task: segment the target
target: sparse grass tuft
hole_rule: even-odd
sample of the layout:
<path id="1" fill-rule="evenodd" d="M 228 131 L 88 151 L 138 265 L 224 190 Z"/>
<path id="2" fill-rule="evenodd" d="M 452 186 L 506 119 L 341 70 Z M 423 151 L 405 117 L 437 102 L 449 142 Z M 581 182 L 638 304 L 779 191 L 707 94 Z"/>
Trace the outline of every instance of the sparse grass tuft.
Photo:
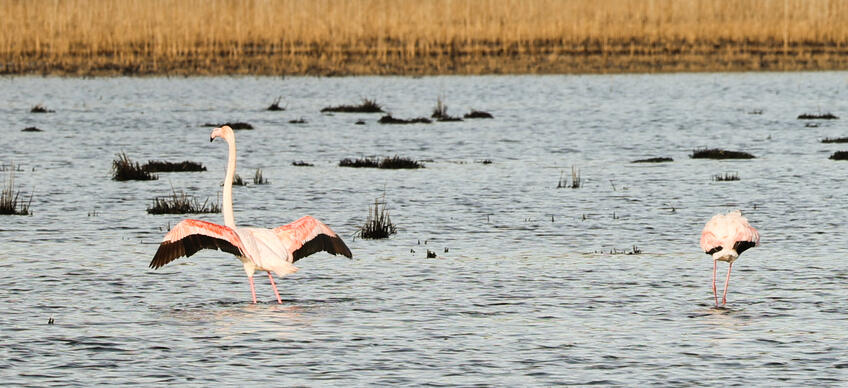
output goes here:
<path id="1" fill-rule="evenodd" d="M 717 149 L 699 149 L 693 150 L 693 152 L 690 156 L 691 158 L 716 159 L 752 159 L 756 157 L 749 153 L 741 151 L 729 151 L 715 148 Z"/>
<path id="2" fill-rule="evenodd" d="M 396 226 L 391 222 L 387 207 L 387 203 L 384 195 L 382 200 L 376 198 L 373 206 L 369 206 L 369 213 L 367 218 L 365 224 L 360 227 L 357 233 L 360 238 L 367 239 L 382 239 L 387 238 L 391 235 L 396 233 Z"/>
<path id="3" fill-rule="evenodd" d="M 232 184 L 235 186 L 246 186 L 247 184 L 247 182 L 245 181 L 236 173 L 234 176 Z"/>
<path id="4" fill-rule="evenodd" d="M 717 174 L 713 176 L 713 180 L 716 181 L 736 181 L 740 180 L 740 178 L 738 174 L 738 172 L 726 172 L 723 174 Z"/>
<path id="5" fill-rule="evenodd" d="M 292 166 L 310 167 L 314 166 L 314 164 L 303 161 L 294 161 L 293 163 L 292 161 Z M 341 163 L 340 164 L 341 166 Z"/>
<path id="6" fill-rule="evenodd" d="M 468 113 L 463 116 L 463 117 L 467 119 L 492 119 L 493 115 L 487 112 L 474 110 L 473 109 Z"/>
<path id="7" fill-rule="evenodd" d="M 379 162 L 377 159 L 367 158 L 357 159 L 353 159 L 345 158 L 339 162 L 339 166 L 342 167 L 368 168 L 375 168 L 379 167 Z"/>
<path id="8" fill-rule="evenodd" d="M 48 109 L 44 106 L 40 104 L 38 104 L 31 108 L 30 112 L 33 113 L 53 113 L 56 111 Z"/>
<path id="9" fill-rule="evenodd" d="M 141 167 L 148 172 L 184 172 L 207 171 L 206 167 L 199 163 L 191 161 L 174 162 L 150 160 L 146 164 Z"/>
<path id="10" fill-rule="evenodd" d="M 836 160 L 848 160 L 848 151 L 837 151 L 829 157 L 829 159 Z"/>
<path id="11" fill-rule="evenodd" d="M 575 189 L 581 187 L 581 179 L 579 169 L 573 166 L 572 167 L 572 174 L 571 172 L 572 182 L 570 186 L 568 183 L 568 179 L 564 176 L 564 172 L 562 172 L 557 185 L 556 188 L 570 188 Z"/>
<path id="12" fill-rule="evenodd" d="M 132 162 L 124 152 L 122 152 L 116 155 L 118 159 L 114 159 L 112 164 L 113 180 L 119 181 L 136 180 L 154 180 L 159 179 L 157 175 L 151 173 L 145 169 L 137 162 Z"/>
<path id="13" fill-rule="evenodd" d="M 819 113 L 813 114 L 809 113 L 805 113 L 798 116 L 797 119 L 802 120 L 829 120 L 838 119 L 840 118 L 831 113 Z"/>
<path id="14" fill-rule="evenodd" d="M 825 138 L 821 140 L 821 143 L 848 143 L 848 137 L 843 137 L 839 138 Z"/>
<path id="15" fill-rule="evenodd" d="M 668 162 L 672 162 L 673 160 L 672 158 L 664 157 L 657 157 L 653 158 L 643 159 L 633 161 L 630 163 L 657 163 Z"/>
<path id="16" fill-rule="evenodd" d="M 0 192 L 0 215 L 31 215 L 30 207 L 33 197 L 33 192 L 30 193 L 29 199 L 25 202 L 20 196 L 21 192 L 15 189 L 14 184 L 14 175 L 15 169 L 13 164 L 9 173 L 9 177 L 7 183 Z"/>
<path id="17" fill-rule="evenodd" d="M 360 105 L 342 105 L 326 107 L 320 110 L 323 112 L 328 112 L 351 113 L 383 113 L 384 111 L 380 105 L 376 103 L 376 101 L 365 98 Z"/>
<path id="18" fill-rule="evenodd" d="M 266 110 L 271 111 L 282 111 L 286 109 L 284 107 L 280 107 L 279 104 L 281 100 L 281 96 L 278 96 Z"/>
<path id="19" fill-rule="evenodd" d="M 219 213 L 221 210 L 218 203 L 210 203 L 208 198 L 202 204 L 195 198 L 187 195 L 183 192 L 177 193 L 173 188 L 171 196 L 158 197 L 154 198 L 153 206 L 147 208 L 147 213 L 152 214 L 178 214 L 201 213 Z"/>
<path id="20" fill-rule="evenodd" d="M 413 169 L 424 168 L 423 164 L 410 158 L 404 157 L 400 157 L 396 155 L 389 158 L 385 158 L 380 161 L 378 168 L 385 169 Z"/>
<path id="21" fill-rule="evenodd" d="M 268 179 L 263 177 L 262 170 L 259 168 L 256 169 L 253 179 L 253 183 L 256 185 L 267 184 L 269 183 Z"/>
<path id="22" fill-rule="evenodd" d="M 462 121 L 461 118 L 451 116 L 447 113 L 448 107 L 445 105 L 440 97 L 437 98 L 437 103 L 431 115 L 431 118 L 435 119 L 442 122 L 451 121 Z"/>
<path id="23" fill-rule="evenodd" d="M 433 122 L 431 120 L 424 117 L 420 117 L 411 119 L 402 119 L 394 118 L 391 114 L 387 114 L 381 118 L 378 122 L 381 124 L 408 124 L 423 123 L 428 124 Z"/>

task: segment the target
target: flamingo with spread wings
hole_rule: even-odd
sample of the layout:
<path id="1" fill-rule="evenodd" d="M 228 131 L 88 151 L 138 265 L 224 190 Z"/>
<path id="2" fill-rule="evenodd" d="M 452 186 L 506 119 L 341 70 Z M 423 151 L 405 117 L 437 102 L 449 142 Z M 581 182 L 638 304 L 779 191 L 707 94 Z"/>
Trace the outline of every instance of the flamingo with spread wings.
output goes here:
<path id="1" fill-rule="evenodd" d="M 210 142 L 220 136 L 227 141 L 229 148 L 227 170 L 224 185 L 222 210 L 226 225 L 191 219 L 182 220 L 166 234 L 149 266 L 153 269 L 157 269 L 183 256 L 188 257 L 203 249 L 216 249 L 233 254 L 241 261 L 250 283 L 253 303 L 257 303 L 253 277 L 255 271 L 266 271 L 278 302 L 282 302 L 271 272 L 281 277 L 295 272 L 299 269 L 292 264 L 302 258 L 321 251 L 352 258 L 351 252 L 341 238 L 326 225 L 310 216 L 305 216 L 289 224 L 272 229 L 258 228 L 244 228 L 235 226 L 232 204 L 232 183 L 235 172 L 236 160 L 235 136 L 232 129 L 227 125 L 213 130 L 210 136 Z"/>
<path id="2" fill-rule="evenodd" d="M 718 214 L 712 217 L 706 224 L 701 235 L 700 244 L 705 253 L 712 256 L 714 261 L 713 280 L 712 288 L 714 292 L 716 307 L 719 307 L 716 286 L 717 261 L 727 261 L 729 265 L 721 304 L 727 304 L 726 295 L 733 263 L 738 258 L 740 254 L 748 249 L 759 245 L 760 236 L 758 231 L 748 223 L 747 218 L 743 217 L 740 211 L 736 210 L 725 214 Z"/>

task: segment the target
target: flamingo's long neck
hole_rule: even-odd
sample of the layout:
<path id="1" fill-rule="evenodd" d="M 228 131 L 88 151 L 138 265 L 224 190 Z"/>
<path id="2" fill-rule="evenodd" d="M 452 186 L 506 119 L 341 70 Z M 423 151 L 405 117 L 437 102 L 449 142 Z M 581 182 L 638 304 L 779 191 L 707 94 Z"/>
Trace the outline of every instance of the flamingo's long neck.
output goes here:
<path id="1" fill-rule="evenodd" d="M 235 228 L 232 193 L 232 188 L 236 165 L 236 152 L 235 139 L 227 137 L 226 140 L 228 144 L 228 161 L 226 174 L 223 191 L 223 200 L 222 209 L 224 217 L 225 225 L 231 228 Z"/>

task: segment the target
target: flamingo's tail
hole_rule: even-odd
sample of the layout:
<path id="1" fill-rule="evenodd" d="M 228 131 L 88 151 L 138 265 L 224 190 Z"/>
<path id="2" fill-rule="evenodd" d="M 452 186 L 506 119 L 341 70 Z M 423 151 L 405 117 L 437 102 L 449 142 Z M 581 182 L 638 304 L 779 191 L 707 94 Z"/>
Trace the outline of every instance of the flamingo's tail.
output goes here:
<path id="1" fill-rule="evenodd" d="M 274 266 L 270 268 L 274 273 L 281 277 L 297 272 L 300 269 L 291 263 L 284 261 L 280 264 Z"/>

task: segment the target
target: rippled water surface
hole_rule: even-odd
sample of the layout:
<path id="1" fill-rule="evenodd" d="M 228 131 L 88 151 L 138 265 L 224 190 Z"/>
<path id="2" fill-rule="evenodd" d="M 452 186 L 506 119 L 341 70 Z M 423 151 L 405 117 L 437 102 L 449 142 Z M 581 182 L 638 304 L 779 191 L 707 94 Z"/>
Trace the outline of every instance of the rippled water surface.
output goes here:
<path id="1" fill-rule="evenodd" d="M 796 115 L 823 112 L 848 115 L 848 73 L 744 74 L 386 78 L 0 78 L 0 161 L 20 165 L 14 181 L 26 196 L 33 189 L 32 216 L 0 216 L 0 376 L 5 384 L 37 385 L 148 384 L 238 385 L 248 381 L 293 385 L 545 385 L 562 384 L 641 385 L 842 385 L 848 377 L 847 163 L 827 159 L 847 144 L 820 144 L 822 138 L 848 136 L 845 119 L 820 122 L 809 128 Z M 351 246 L 353 261 L 320 253 L 298 262 L 301 271 L 277 281 L 285 303 L 277 305 L 265 274 L 255 277 L 260 304 L 251 305 L 248 282 L 238 260 L 219 251 L 204 251 L 155 271 L 147 267 L 165 231 L 185 216 L 147 215 L 152 198 L 179 189 L 202 199 L 218 197 L 225 167 L 226 145 L 209 140 L 206 122 L 248 121 L 257 129 L 237 132 L 239 174 L 247 178 L 259 167 L 271 183 L 234 188 L 236 220 L 239 225 L 273 227 L 310 213 L 335 229 Z M 727 308 L 714 309 L 710 285 L 712 262 L 697 246 L 701 227 L 714 213 L 740 208 L 762 234 L 761 246 L 746 252 L 733 268 Z M 396 117 L 428 116 L 439 96 L 456 116 L 475 108 L 493 113 L 495 119 L 398 126 L 378 124 L 374 114 L 320 114 L 321 107 L 374 98 Z M 209 167 L 205 173 L 162 173 L 157 181 L 112 182 L 110 162 L 122 150 L 135 160 L 194 160 Z M 374 200 L 384 194 L 399 232 L 389 240 L 353 239 Z M 337 167 L 340 158 L 396 155 L 425 160 L 426 169 L 396 171 Z M 698 146 L 750 151 L 757 159 L 722 161 L 688 158 Z M 572 165 L 581 172 L 582 188 L 556 189 L 560 176 L 570 181 Z M 669 164 L 631 164 L 631 160 L 661 156 L 675 159 Z M 282 96 L 283 113 L 263 110 L 276 96 Z M 712 176 L 738 172 L 740 181 L 714 182 Z M 45 115 L 28 113 L 38 103 L 56 111 Z M 189 216 L 222 223 L 220 213 Z M 315 167 L 291 166 L 302 159 Z M 20 132 L 31 125 L 44 132 Z M 426 259 L 428 248 L 439 257 Z"/>

